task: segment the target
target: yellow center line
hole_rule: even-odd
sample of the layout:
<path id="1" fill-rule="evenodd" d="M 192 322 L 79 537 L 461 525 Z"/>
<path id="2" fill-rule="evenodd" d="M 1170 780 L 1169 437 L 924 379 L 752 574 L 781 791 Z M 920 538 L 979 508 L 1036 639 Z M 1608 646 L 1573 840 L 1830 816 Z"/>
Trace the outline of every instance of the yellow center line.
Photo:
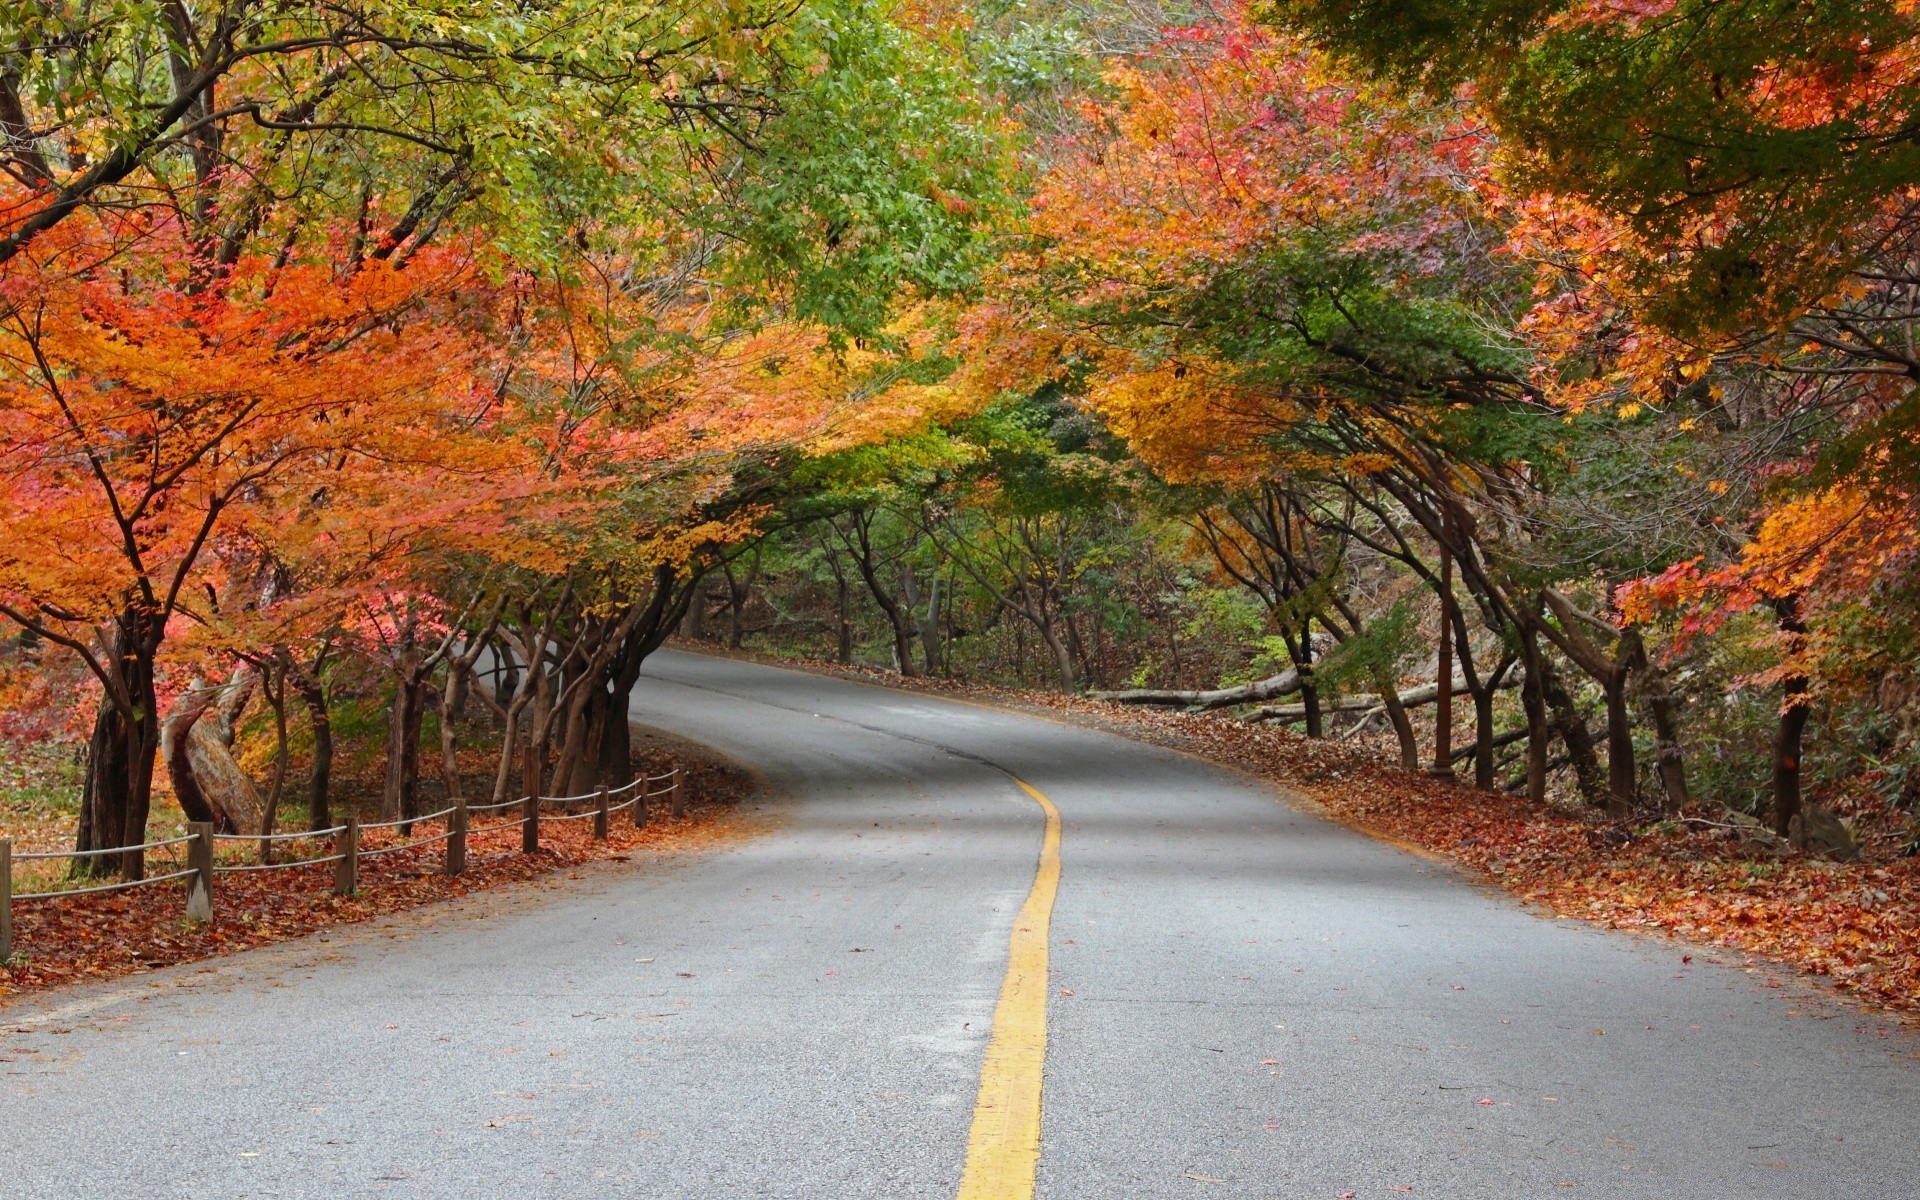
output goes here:
<path id="1" fill-rule="evenodd" d="M 1060 815 L 1050 800 L 1036 789 L 1015 778 L 1016 783 L 1046 812 L 1045 830 L 1034 883 L 1014 922 L 1006 973 L 994 1015 L 957 1200 L 1029 1200 L 1033 1196 L 1040 1141 L 1049 975 L 1048 959 L 1050 918 L 1060 878 Z"/>

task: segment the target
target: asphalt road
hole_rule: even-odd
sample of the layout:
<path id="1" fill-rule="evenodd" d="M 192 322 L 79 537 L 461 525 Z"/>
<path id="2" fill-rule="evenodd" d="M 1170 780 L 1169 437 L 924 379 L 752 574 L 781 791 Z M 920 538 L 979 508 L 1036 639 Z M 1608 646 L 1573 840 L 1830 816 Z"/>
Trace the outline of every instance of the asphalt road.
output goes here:
<path id="1" fill-rule="evenodd" d="M 948 1197 L 957 1189 L 1015 912 L 1033 887 L 1043 814 L 1008 774 L 1041 789 L 1063 814 L 1060 886 L 1052 916 L 1043 1131 L 1036 1194 L 1053 1199 L 1396 1196 L 1920 1197 L 1920 1039 L 1732 959 L 1719 965 L 1678 945 L 1542 918 L 1432 863 L 1302 814 L 1264 785 L 1184 757 L 1046 720 L 719 659 L 664 652 L 649 662 L 634 717 L 717 747 L 765 775 L 772 832 L 703 857 L 593 869 L 561 887 L 495 895 L 261 952 L 38 999 L 0 1011 L 1 1194 L 11 1198 L 200 1197 Z"/>

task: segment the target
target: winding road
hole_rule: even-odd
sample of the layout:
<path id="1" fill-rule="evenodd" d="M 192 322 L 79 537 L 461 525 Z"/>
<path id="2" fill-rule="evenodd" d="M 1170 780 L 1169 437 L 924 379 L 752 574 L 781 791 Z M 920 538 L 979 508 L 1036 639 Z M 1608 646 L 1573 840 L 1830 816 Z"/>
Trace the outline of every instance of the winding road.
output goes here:
<path id="1" fill-rule="evenodd" d="M 704 855 L 592 869 L 559 886 L 497 893 L 298 943 L 20 1003 L 0 1011 L 0 1192 L 16 1200 L 136 1197 L 391 1197 L 938 1198 L 945 1200 L 1388 1197 L 1920 1198 L 1920 1039 L 1738 960 L 1535 915 L 1444 867 L 1313 817 L 1261 782 L 1169 752 L 1035 717 L 724 659 L 664 651 L 648 662 L 633 718 L 713 746 L 763 774 L 769 832 Z"/>

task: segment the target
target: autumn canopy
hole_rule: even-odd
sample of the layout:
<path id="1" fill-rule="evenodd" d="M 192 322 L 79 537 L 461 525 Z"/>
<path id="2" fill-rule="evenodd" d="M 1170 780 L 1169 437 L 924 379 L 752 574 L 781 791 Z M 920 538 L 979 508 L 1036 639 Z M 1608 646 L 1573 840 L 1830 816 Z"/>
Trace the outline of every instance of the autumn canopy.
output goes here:
<path id="1" fill-rule="evenodd" d="M 13 627 L 0 663 L 7 737 L 70 747 L 87 872 L 139 877 L 156 822 L 210 821 L 228 833 L 327 825 L 362 798 L 394 818 L 461 791 L 460 754 L 483 755 L 490 800 L 627 783 L 634 772 L 626 705 L 647 656 L 676 634 L 917 674 L 967 676 L 1270 721 L 1621 826 L 1738 814 L 1795 840 L 1904 848 L 1920 789 L 1917 318 L 1920 314 L 1920 18 L 1907 3 L 1287 0 L 1273 5 L 627 4 L 267 6 L 231 1 L 115 10 L 28 4 L 0 59 L 0 612 Z"/>

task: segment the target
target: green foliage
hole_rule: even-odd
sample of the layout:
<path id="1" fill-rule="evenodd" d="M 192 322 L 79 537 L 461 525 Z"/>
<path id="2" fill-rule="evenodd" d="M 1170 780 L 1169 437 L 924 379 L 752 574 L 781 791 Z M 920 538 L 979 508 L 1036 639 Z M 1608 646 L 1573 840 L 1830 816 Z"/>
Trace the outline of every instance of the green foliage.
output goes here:
<path id="1" fill-rule="evenodd" d="M 1758 315 L 1776 319 L 1824 292 L 1851 263 L 1832 252 L 1836 236 L 1874 216 L 1886 198 L 1920 181 L 1920 151 L 1902 117 L 1920 98 L 1920 79 L 1867 52 L 1902 47 L 1916 34 L 1912 10 L 1896 0 L 1684 0 L 1644 18 L 1623 11 L 1567 20 L 1567 0 L 1419 0 L 1277 0 L 1275 18 L 1300 25 L 1362 67 L 1440 96 L 1467 82 L 1516 154 L 1520 176 L 1532 186 L 1581 196 L 1636 226 L 1658 249 L 1685 253 L 1682 277 L 1663 294 L 1662 316 L 1682 332 L 1735 329 Z M 1697 227 L 1709 217 L 1720 224 L 1710 241 L 1698 241 Z"/>
<path id="2" fill-rule="evenodd" d="M 781 281 L 765 299 L 857 338 L 881 334 L 902 291 L 927 295 L 951 294 L 971 287 L 987 246 L 985 236 L 1004 204 L 1005 149 L 950 50 L 937 38 L 895 25 L 872 0 L 835 0 L 798 9 L 783 47 L 789 60 L 781 111 L 751 140 L 752 175 L 732 196 L 723 223 L 741 247 L 728 277 L 745 292 L 760 290 L 760 280 Z"/>
<path id="3" fill-rule="evenodd" d="M 1403 665 L 1427 650 L 1419 631 L 1417 611 L 1411 603 L 1401 599 L 1366 625 L 1359 634 L 1340 643 L 1314 670 L 1315 682 L 1328 695 L 1370 689 L 1383 677 L 1396 685 Z"/>

